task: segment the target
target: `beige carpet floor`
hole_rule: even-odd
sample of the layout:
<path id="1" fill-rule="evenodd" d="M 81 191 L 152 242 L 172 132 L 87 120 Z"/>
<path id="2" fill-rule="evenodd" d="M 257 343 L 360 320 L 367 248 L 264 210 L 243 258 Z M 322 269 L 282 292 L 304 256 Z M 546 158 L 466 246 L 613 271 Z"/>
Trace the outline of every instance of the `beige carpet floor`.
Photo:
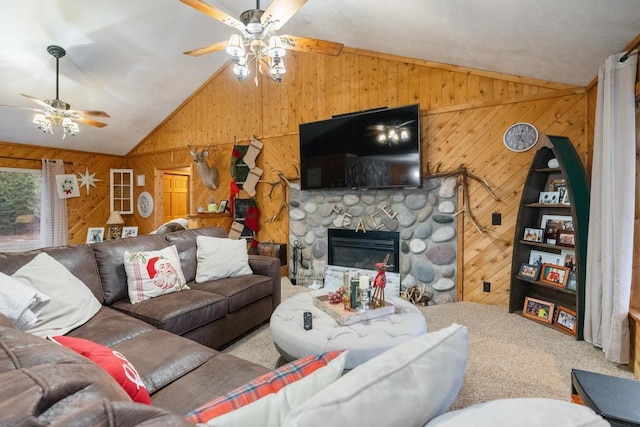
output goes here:
<path id="1" fill-rule="evenodd" d="M 619 365 L 606 361 L 602 351 L 583 341 L 576 341 L 573 337 L 515 314 L 510 314 L 506 307 L 464 302 L 434 306 L 419 307 L 425 316 L 429 331 L 435 331 L 454 323 L 466 326 L 469 332 L 469 352 L 467 369 L 463 386 L 452 409 L 456 409 L 489 400 L 517 397 L 546 397 L 570 401 L 570 371 L 575 368 L 628 378 L 635 378 L 626 365 Z M 268 325 L 264 325 L 228 347 L 224 351 L 270 368 L 274 367 L 279 355 L 272 342 Z M 307 292 L 307 288 L 291 285 L 288 280 L 283 279 L 282 290 L 284 299 L 300 292 Z"/>

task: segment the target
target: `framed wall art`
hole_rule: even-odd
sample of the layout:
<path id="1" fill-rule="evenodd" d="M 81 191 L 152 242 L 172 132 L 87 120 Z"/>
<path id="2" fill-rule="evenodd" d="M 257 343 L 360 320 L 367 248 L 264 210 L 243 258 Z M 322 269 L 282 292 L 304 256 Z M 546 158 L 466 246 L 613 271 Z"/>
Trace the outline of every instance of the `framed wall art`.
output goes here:
<path id="1" fill-rule="evenodd" d="M 529 297 L 525 297 L 523 309 L 523 316 L 545 323 L 552 323 L 555 304 L 545 301 Z"/>

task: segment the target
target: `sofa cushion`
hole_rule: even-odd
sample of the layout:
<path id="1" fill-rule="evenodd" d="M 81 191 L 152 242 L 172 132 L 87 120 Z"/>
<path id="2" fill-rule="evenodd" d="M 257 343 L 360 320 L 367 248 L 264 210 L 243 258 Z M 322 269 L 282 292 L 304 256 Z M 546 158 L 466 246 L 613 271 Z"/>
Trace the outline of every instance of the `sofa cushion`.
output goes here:
<path id="1" fill-rule="evenodd" d="M 109 347 L 137 336 L 158 329 L 148 323 L 109 307 L 103 306 L 93 318 L 80 327 L 69 332 L 66 336 L 71 336 L 90 340 Z"/>
<path id="2" fill-rule="evenodd" d="M 541 417 L 548 417 L 549 424 L 566 427 L 605 427 L 610 425 L 602 417 L 586 406 L 558 400 L 543 398 L 515 398 L 490 401 L 440 415 L 429 422 L 425 427 L 456 427 L 460 426 L 479 427 L 499 427 L 503 426 L 536 427 L 540 425 Z"/>
<path id="3" fill-rule="evenodd" d="M 14 273 L 12 277 L 37 290 L 49 296 L 51 300 L 42 310 L 35 324 L 25 331 L 43 337 L 50 335 L 62 335 L 83 324 L 96 314 L 102 306 L 87 286 L 71 273 L 62 264 L 43 251 Z"/>
<path id="4" fill-rule="evenodd" d="M 129 301 L 133 304 L 162 295 L 188 289 L 181 267 L 176 247 L 172 246 L 155 251 L 124 252 L 124 264 L 127 277 L 127 282 Z"/>
<path id="5" fill-rule="evenodd" d="M 252 271 L 248 263 L 247 242 L 243 239 L 236 240 L 227 238 L 221 238 L 205 236 L 198 236 L 196 240 L 197 246 L 197 264 L 195 281 L 198 283 L 230 277 L 236 277 L 250 275 Z"/>
<path id="6" fill-rule="evenodd" d="M 179 253 L 183 271 L 187 283 L 195 280 L 197 260 L 197 249 L 196 240 L 197 236 L 227 237 L 227 233 L 221 227 L 205 227 L 174 232 L 163 235 L 169 245 L 175 245 Z"/>
<path id="7" fill-rule="evenodd" d="M 221 279 L 202 283 L 188 283 L 192 288 L 224 296 L 228 299 L 228 310 L 230 313 L 235 311 L 262 298 L 272 295 L 274 291 L 274 286 L 270 277 L 254 274 L 253 275 Z"/>
<path id="8" fill-rule="evenodd" d="M 180 335 L 221 318 L 228 313 L 228 301 L 224 296 L 198 290 L 188 289 L 183 291 L 169 294 L 146 300 L 136 304 L 132 304 L 126 301 L 115 302 L 112 307 L 138 319 L 142 320 L 158 328 Z"/>
<path id="9" fill-rule="evenodd" d="M 344 368 L 345 358 L 341 351 L 308 356 L 285 365 L 272 372 L 265 374 L 234 390 L 201 406 L 187 415 L 186 421 L 197 423 L 207 422 L 208 425 L 233 426 L 244 427 L 259 419 L 261 426 L 281 426 L 285 416 L 291 409 L 299 406 L 316 393 L 321 390 L 341 376 Z"/>
<path id="10" fill-rule="evenodd" d="M 285 420 L 283 426 L 317 426 L 320 419 L 324 425 L 375 425 L 422 426 L 432 418 L 445 412 L 454 401 L 462 385 L 466 366 L 468 345 L 467 328 L 454 324 L 447 328 L 418 337 L 397 346 L 355 368 L 317 394 L 304 404 L 290 413 Z"/>
<path id="11" fill-rule="evenodd" d="M 199 367 L 217 354 L 218 352 L 195 342 L 165 331 L 154 330 L 115 345 L 110 348 L 128 356 L 127 359 L 135 366 L 153 400 L 153 393 Z"/>
<path id="12" fill-rule="evenodd" d="M 151 400 L 144 384 L 134 366 L 121 353 L 91 341 L 79 338 L 63 336 L 48 337 L 49 340 L 68 348 L 87 358 L 105 370 L 127 393 L 135 402 L 147 404 L 151 404 Z"/>
<path id="13" fill-rule="evenodd" d="M 117 301 L 128 298 L 127 277 L 124 266 L 124 252 L 134 252 L 148 250 L 158 250 L 168 246 L 166 241 L 162 235 L 141 235 L 133 238 L 109 240 L 89 245 L 93 251 L 104 295 L 104 304 L 110 305 Z"/>

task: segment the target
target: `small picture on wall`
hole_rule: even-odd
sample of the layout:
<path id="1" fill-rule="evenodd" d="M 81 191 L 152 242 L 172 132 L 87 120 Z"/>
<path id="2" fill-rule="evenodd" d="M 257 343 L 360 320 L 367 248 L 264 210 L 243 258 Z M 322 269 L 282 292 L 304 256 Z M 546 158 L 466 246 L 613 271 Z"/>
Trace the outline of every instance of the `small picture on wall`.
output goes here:
<path id="1" fill-rule="evenodd" d="M 547 323 L 551 323 L 553 319 L 553 315 L 555 304 L 545 301 L 529 297 L 526 297 L 524 302 L 523 313 L 524 316 L 541 322 Z"/>
<path id="2" fill-rule="evenodd" d="M 533 242 L 539 242 L 539 243 L 543 242 L 544 231 L 543 229 L 535 228 L 525 228 L 523 239 L 523 240 Z"/>
<path id="3" fill-rule="evenodd" d="M 105 228 L 103 227 L 89 227 L 88 230 L 86 239 L 86 243 L 93 243 L 102 242 L 104 238 L 104 234 Z"/>

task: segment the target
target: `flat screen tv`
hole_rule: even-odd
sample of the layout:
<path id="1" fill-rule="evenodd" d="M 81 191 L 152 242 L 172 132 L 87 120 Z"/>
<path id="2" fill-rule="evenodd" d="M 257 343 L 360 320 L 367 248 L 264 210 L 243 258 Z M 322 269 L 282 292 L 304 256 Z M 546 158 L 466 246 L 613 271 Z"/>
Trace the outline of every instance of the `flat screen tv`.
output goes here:
<path id="1" fill-rule="evenodd" d="M 337 116 L 327 120 L 301 124 L 299 126 L 301 173 L 301 190 L 322 189 L 356 189 L 421 187 L 420 125 L 420 111 L 419 104 L 393 108 L 385 108 Z"/>

